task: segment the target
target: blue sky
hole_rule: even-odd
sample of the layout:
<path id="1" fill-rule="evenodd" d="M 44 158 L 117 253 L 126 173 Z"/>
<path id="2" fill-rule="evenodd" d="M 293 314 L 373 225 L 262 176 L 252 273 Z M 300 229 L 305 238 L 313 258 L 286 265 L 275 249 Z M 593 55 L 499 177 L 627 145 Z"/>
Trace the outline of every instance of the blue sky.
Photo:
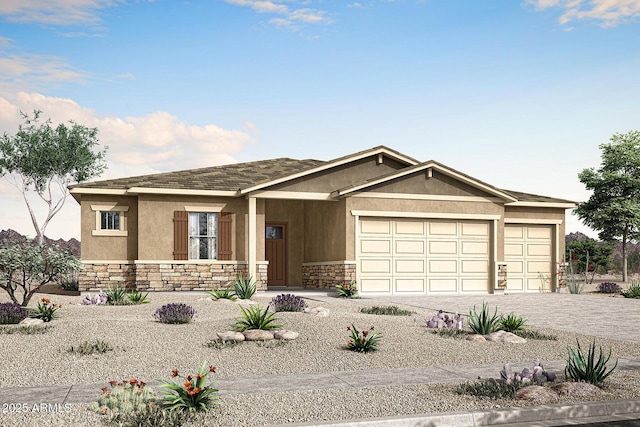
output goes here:
<path id="1" fill-rule="evenodd" d="M 0 132 L 14 133 L 20 121 L 19 111 L 41 110 L 55 122 L 73 121 L 100 129 L 100 142 L 109 146 L 107 178 L 278 157 L 329 159 L 382 144 L 421 160 L 434 159 L 498 187 L 580 201 L 589 197 L 576 175 L 581 169 L 600 165 L 600 148 L 613 133 L 639 129 L 640 69 L 640 0 L 400 0 L 342 1 L 320 0 L 155 0 L 3 0 L 0 6 Z M 20 194 L 3 179 L 0 183 L 0 227 L 34 235 Z M 79 237 L 79 207 L 72 198 L 47 229 L 49 237 Z M 589 231 L 573 216 L 568 214 L 568 231 Z"/>

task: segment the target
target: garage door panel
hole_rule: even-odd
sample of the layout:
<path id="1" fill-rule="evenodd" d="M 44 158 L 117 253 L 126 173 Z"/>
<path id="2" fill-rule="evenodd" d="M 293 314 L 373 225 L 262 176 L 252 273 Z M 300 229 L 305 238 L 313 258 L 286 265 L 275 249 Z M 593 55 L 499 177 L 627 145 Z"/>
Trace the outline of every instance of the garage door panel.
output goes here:
<path id="1" fill-rule="evenodd" d="M 550 268 L 550 263 L 545 261 L 541 262 L 537 261 L 527 261 L 526 265 L 527 267 L 527 273 L 532 274 L 537 274 L 541 273 L 545 274 L 549 274 L 551 269 Z"/>
<path id="2" fill-rule="evenodd" d="M 425 255 L 425 242 L 422 240 L 395 240 L 395 253 L 399 255 Z"/>
<path id="3" fill-rule="evenodd" d="M 445 293 L 457 292 L 457 279 L 445 279 L 447 278 L 440 279 L 436 278 L 428 279 L 429 285 L 429 291 L 434 293 L 441 292 Z"/>
<path id="4" fill-rule="evenodd" d="M 395 280 L 395 290 L 400 293 L 405 292 L 418 293 L 416 292 L 425 293 L 425 286 L 426 280 L 422 278 L 412 279 L 404 279 L 400 278 Z"/>
<path id="5" fill-rule="evenodd" d="M 427 256 L 434 255 L 442 255 L 444 254 L 457 255 L 457 251 L 458 245 L 456 241 L 429 241 L 428 246 L 429 250 Z"/>
<path id="6" fill-rule="evenodd" d="M 365 259 L 361 260 L 361 272 L 364 274 L 371 274 L 375 273 L 380 274 L 392 274 L 391 265 L 391 260 L 387 258 L 380 258 L 378 259 Z"/>
<path id="7" fill-rule="evenodd" d="M 360 283 L 361 291 L 364 292 L 375 293 L 373 292 L 382 293 L 391 293 L 391 278 L 385 279 L 377 279 L 361 278 Z"/>
<path id="8" fill-rule="evenodd" d="M 488 274 L 488 262 L 483 260 L 461 260 L 461 274 L 472 274 L 477 273 Z"/>
<path id="9" fill-rule="evenodd" d="M 391 240 L 378 240 L 362 239 L 360 243 L 361 248 L 360 249 L 361 254 L 366 256 L 372 254 L 378 255 L 382 254 L 387 255 L 391 255 Z"/>
<path id="10" fill-rule="evenodd" d="M 524 261 L 508 261 L 507 264 L 507 268 L 508 280 L 510 280 L 512 274 L 522 274 L 524 271 Z"/>
<path id="11" fill-rule="evenodd" d="M 522 240 L 524 237 L 524 228 L 521 226 L 506 225 L 504 229 L 505 240 L 511 239 L 518 240 Z"/>
<path id="12" fill-rule="evenodd" d="M 387 220 L 361 220 L 361 234 L 391 234 L 391 221 Z"/>
<path id="13" fill-rule="evenodd" d="M 520 277 L 513 277 L 515 278 L 509 277 L 507 283 L 507 287 L 506 289 L 510 291 L 523 291 L 524 289 L 524 279 Z"/>
<path id="14" fill-rule="evenodd" d="M 489 225 L 486 223 L 464 223 L 463 221 L 461 228 L 461 235 L 464 237 L 470 237 L 474 236 L 479 237 L 487 237 L 489 234 Z"/>
<path id="15" fill-rule="evenodd" d="M 531 257 L 532 256 L 540 256 L 549 257 L 551 252 L 551 244 L 527 244 L 527 256 Z"/>
<path id="16" fill-rule="evenodd" d="M 528 226 L 526 236 L 527 234 L 527 239 L 534 239 L 551 240 L 551 228 L 547 226 Z"/>
<path id="17" fill-rule="evenodd" d="M 465 256 L 470 255 L 475 255 L 488 256 L 489 251 L 489 247 L 488 242 L 475 242 L 461 241 L 461 255 Z"/>
<path id="18" fill-rule="evenodd" d="M 530 291 L 538 291 L 540 292 L 544 290 L 548 290 L 548 285 L 542 282 L 544 281 L 540 278 L 527 278 L 526 283 L 527 281 L 527 290 Z"/>
<path id="19" fill-rule="evenodd" d="M 458 270 L 457 271 L 458 261 L 456 260 L 428 260 L 429 269 L 427 274 L 457 274 Z"/>
<path id="20" fill-rule="evenodd" d="M 458 232 L 457 231 L 457 223 L 453 222 L 428 222 L 429 235 L 438 235 L 457 236 Z"/>
<path id="21" fill-rule="evenodd" d="M 484 278 L 472 278 L 466 279 L 461 279 L 462 285 L 462 292 L 486 292 L 488 288 L 488 279 Z"/>
<path id="22" fill-rule="evenodd" d="M 418 274 L 423 275 L 426 273 L 425 266 L 425 259 L 396 259 L 394 265 L 395 263 L 395 274 Z"/>
<path id="23" fill-rule="evenodd" d="M 411 235 L 425 235 L 425 224 L 423 221 L 417 222 L 419 221 L 396 221 L 395 226 L 395 230 L 396 234 Z"/>
<path id="24" fill-rule="evenodd" d="M 510 244 L 505 243 L 504 249 L 505 255 L 505 257 L 514 256 L 519 257 L 524 256 L 524 244 L 522 243 L 508 243 Z"/>

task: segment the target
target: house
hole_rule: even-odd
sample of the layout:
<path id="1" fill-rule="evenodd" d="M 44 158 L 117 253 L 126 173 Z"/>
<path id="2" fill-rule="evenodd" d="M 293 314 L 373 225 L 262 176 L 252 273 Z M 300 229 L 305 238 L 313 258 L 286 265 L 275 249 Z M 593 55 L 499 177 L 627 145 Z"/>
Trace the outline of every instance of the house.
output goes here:
<path id="1" fill-rule="evenodd" d="M 79 282 L 81 291 L 103 289 L 116 284 L 142 290 L 201 290 L 225 286 L 239 273 L 255 278 L 259 289 L 291 287 L 331 288 L 340 282 L 355 280 L 362 294 L 445 294 L 492 293 L 506 289 L 511 292 L 537 292 L 562 286 L 560 264 L 563 259 L 566 209 L 575 208 L 575 202 L 500 189 L 434 161 L 421 162 L 383 145 L 328 161 L 284 158 L 77 184 L 69 188 L 81 208 L 81 255 L 84 266 Z"/>

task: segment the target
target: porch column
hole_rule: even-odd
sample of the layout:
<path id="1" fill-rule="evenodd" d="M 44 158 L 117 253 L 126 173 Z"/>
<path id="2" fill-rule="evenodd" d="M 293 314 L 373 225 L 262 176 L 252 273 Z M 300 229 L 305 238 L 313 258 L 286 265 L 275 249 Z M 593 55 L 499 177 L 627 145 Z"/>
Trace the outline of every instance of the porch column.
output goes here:
<path id="1" fill-rule="evenodd" d="M 249 197 L 248 200 L 248 273 L 254 280 L 258 280 L 256 275 L 257 271 L 256 265 L 257 259 L 257 220 L 256 197 Z"/>

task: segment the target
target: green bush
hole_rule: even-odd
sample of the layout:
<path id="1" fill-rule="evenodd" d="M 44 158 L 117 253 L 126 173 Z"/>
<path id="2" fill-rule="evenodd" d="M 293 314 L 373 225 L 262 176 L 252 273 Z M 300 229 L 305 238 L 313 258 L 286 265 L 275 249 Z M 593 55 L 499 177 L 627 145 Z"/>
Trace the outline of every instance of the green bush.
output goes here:
<path id="1" fill-rule="evenodd" d="M 338 297 L 349 298 L 353 298 L 357 296 L 358 291 L 356 283 L 353 279 L 349 282 L 340 282 L 337 286 L 336 284 L 336 289 Z"/>
<path id="2" fill-rule="evenodd" d="M 45 322 L 49 322 L 59 317 L 57 311 L 61 309 L 61 305 L 55 304 L 56 303 L 51 304 L 50 298 L 46 298 L 42 297 L 38 303 L 36 309 L 28 308 L 30 318 L 37 318 L 42 320 Z"/>
<path id="3" fill-rule="evenodd" d="M 109 351 L 113 351 L 113 347 L 108 343 L 99 339 L 94 341 L 84 341 L 80 344 L 76 346 L 71 346 L 67 351 L 70 353 L 81 355 L 91 355 L 97 353 L 103 354 Z"/>
<path id="4" fill-rule="evenodd" d="M 262 311 L 259 305 L 252 305 L 246 309 L 241 306 L 240 308 L 244 317 L 235 323 L 235 331 L 243 331 L 253 329 L 269 330 L 273 329 L 277 329 L 282 326 L 274 323 L 278 320 L 274 317 L 275 313 L 269 313 L 269 308 L 268 306 Z"/>
<path id="5" fill-rule="evenodd" d="M 346 329 L 350 332 L 350 337 L 347 343 L 347 347 L 346 348 L 352 351 L 365 353 L 378 350 L 378 343 L 382 337 L 382 334 L 374 332 L 374 326 L 371 326 L 369 330 L 365 330 L 359 331 L 353 324 Z"/>
<path id="6" fill-rule="evenodd" d="M 519 381 L 512 381 L 508 382 L 491 378 L 487 380 L 480 380 L 472 382 L 467 382 L 459 385 L 455 388 L 456 393 L 470 395 L 477 397 L 484 397 L 494 399 L 506 398 L 510 399 L 514 399 L 518 390 L 523 387 L 523 383 Z"/>
<path id="7" fill-rule="evenodd" d="M 219 390 L 215 389 L 211 380 L 207 385 L 207 378 L 210 373 L 215 373 L 216 369 L 213 365 L 208 367 L 205 360 L 201 366 L 196 376 L 189 375 L 185 378 L 180 375 L 177 370 L 172 370 L 172 378 L 179 377 L 186 381 L 180 385 L 172 381 L 158 380 L 162 383 L 160 387 L 168 389 L 165 393 L 163 399 L 164 406 L 171 410 L 187 410 L 191 412 L 198 411 L 210 411 L 211 405 L 219 403 Z"/>
<path id="8" fill-rule="evenodd" d="M 500 317 L 497 313 L 497 307 L 493 315 L 490 315 L 488 309 L 488 304 L 484 302 L 481 312 L 477 314 L 475 305 L 469 315 L 469 326 L 474 333 L 482 335 L 491 334 L 499 329 Z"/>
<path id="9" fill-rule="evenodd" d="M 607 363 L 611 357 L 611 348 L 607 357 L 605 357 L 600 346 L 597 362 L 595 358 L 595 339 L 590 346 L 586 356 L 583 352 L 578 340 L 577 343 L 577 349 L 568 346 L 569 357 L 566 361 L 565 376 L 569 379 L 576 382 L 585 382 L 600 386 L 606 378 L 614 371 L 618 363 L 617 358 L 615 365 L 607 371 Z"/>
<path id="10" fill-rule="evenodd" d="M 626 298 L 631 298 L 640 299 L 640 282 L 636 281 L 632 281 L 631 285 L 629 287 L 626 291 L 622 291 L 621 294 L 622 295 Z"/>
<path id="11" fill-rule="evenodd" d="M 207 291 L 207 293 L 213 300 L 224 299 L 228 299 L 232 301 L 236 300 L 238 298 L 237 297 L 232 289 L 228 288 L 223 288 L 221 289 L 214 289 Z"/>
<path id="12" fill-rule="evenodd" d="M 170 411 L 156 405 L 148 405 L 142 409 L 125 413 L 120 412 L 112 413 L 108 419 L 107 424 L 114 427 L 180 427 L 191 420 L 191 414 L 180 411 Z"/>
<path id="13" fill-rule="evenodd" d="M 103 387 L 101 395 L 98 397 L 98 401 L 91 404 L 89 409 L 104 415 L 109 415 L 115 413 L 129 413 L 139 411 L 143 411 L 150 406 L 156 405 L 158 397 L 154 391 L 147 387 L 145 382 L 132 378 L 131 380 L 122 382 L 112 381 L 109 382 L 109 387 Z"/>
<path id="14" fill-rule="evenodd" d="M 557 341 L 558 339 L 556 335 L 548 334 L 541 333 L 534 330 L 523 329 L 516 332 L 516 335 L 526 339 L 541 340 L 548 340 Z"/>
<path id="15" fill-rule="evenodd" d="M 108 288 L 105 292 L 108 298 L 107 303 L 111 305 L 125 305 L 130 303 L 127 299 L 127 292 L 125 287 L 117 286 Z"/>
<path id="16" fill-rule="evenodd" d="M 361 308 L 360 312 L 367 314 L 382 315 L 404 316 L 408 316 L 415 313 L 408 310 L 402 309 L 397 306 L 393 305 L 387 306 L 374 306 Z"/>
<path id="17" fill-rule="evenodd" d="M 135 289 L 131 291 L 126 295 L 128 303 L 133 304 L 145 304 L 150 302 L 148 297 L 148 293 L 143 293 Z"/>
<path id="18" fill-rule="evenodd" d="M 243 278 L 242 274 L 238 274 L 235 279 L 233 285 L 234 291 L 238 298 L 243 299 L 249 299 L 255 294 L 256 290 L 256 286 L 255 282 L 251 276 L 246 277 L 248 278 Z"/>
<path id="19" fill-rule="evenodd" d="M 509 314 L 500 316 L 499 325 L 499 329 L 506 331 L 506 332 L 517 333 L 523 330 L 526 323 L 526 319 L 519 315 L 512 313 Z"/>

